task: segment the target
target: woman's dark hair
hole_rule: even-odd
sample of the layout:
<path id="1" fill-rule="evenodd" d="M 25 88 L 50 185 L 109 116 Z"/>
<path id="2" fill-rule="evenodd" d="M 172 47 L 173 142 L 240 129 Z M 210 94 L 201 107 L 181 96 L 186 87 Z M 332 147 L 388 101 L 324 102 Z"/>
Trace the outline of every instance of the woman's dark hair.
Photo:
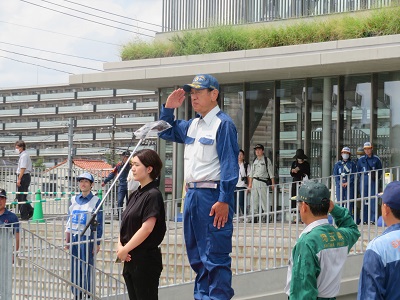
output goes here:
<path id="1" fill-rule="evenodd" d="M 239 152 L 241 152 L 244 156 L 245 154 L 244 150 L 240 149 Z"/>
<path id="2" fill-rule="evenodd" d="M 152 172 L 150 174 L 151 179 L 155 180 L 155 179 L 159 177 L 163 164 L 159 156 L 156 151 L 149 149 L 144 149 L 142 150 L 138 151 L 132 156 L 136 158 L 137 156 L 140 161 L 145 167 L 149 167 L 149 166 L 153 168 Z"/>

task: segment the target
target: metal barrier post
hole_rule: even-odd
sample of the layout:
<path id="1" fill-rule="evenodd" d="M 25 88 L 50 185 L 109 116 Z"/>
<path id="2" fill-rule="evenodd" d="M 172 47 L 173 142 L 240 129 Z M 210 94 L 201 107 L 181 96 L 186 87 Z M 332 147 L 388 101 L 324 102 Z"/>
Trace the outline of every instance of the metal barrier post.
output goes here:
<path id="1" fill-rule="evenodd" d="M 0 300 L 12 299 L 12 271 L 13 249 L 13 227 L 0 227 L 0 276 L 3 280 L 0 280 Z"/>

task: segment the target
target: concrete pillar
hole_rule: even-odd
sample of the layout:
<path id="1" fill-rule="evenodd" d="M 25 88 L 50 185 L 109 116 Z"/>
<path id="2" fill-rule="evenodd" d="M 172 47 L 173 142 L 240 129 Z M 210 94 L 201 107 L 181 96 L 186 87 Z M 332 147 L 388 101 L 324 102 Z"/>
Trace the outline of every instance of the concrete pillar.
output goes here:
<path id="1" fill-rule="evenodd" d="M 323 85 L 323 101 L 322 124 L 322 131 L 323 129 L 322 136 L 322 162 L 331 162 L 331 150 L 333 145 L 331 145 L 332 137 L 332 89 L 331 78 L 324 78 Z M 331 167 L 329 163 L 322 163 L 322 177 L 327 177 L 331 175 Z"/>

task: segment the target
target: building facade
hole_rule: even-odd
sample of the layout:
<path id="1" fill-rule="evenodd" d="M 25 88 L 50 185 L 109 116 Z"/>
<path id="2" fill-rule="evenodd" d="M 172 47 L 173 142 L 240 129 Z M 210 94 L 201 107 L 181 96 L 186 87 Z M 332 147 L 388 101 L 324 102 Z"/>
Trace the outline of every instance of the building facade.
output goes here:
<path id="1" fill-rule="evenodd" d="M 114 164 L 119 158 L 118 154 L 130 147 L 130 150 L 137 142 L 133 135 L 134 131 L 146 123 L 156 120 L 158 115 L 158 97 L 155 92 L 124 89 L 96 88 L 86 88 L 72 87 L 68 85 L 61 85 L 57 86 L 35 86 L 0 90 L 0 112 L 1 116 L 0 133 L 0 158 L 8 164 L 17 161 L 18 157 L 14 151 L 14 143 L 18 140 L 24 140 L 33 162 L 40 159 L 46 167 L 52 167 L 67 159 L 69 150 L 75 158 L 102 159 Z M 144 142 L 155 147 L 156 142 L 153 138 Z M 69 139 L 69 127 L 72 127 L 73 138 Z"/>
<path id="2" fill-rule="evenodd" d="M 394 35 L 350 40 L 210 54 L 109 63 L 105 64 L 105 72 L 97 74 L 74 75 L 70 77 L 70 84 L 142 88 L 158 90 L 160 105 L 165 102 L 168 95 L 173 89 L 190 82 L 197 73 L 211 73 L 219 80 L 221 87 L 221 108 L 233 118 L 238 130 L 240 147 L 244 149 L 250 162 L 254 157 L 253 148 L 258 142 L 265 145 L 267 155 L 271 156 L 275 169 L 275 177 L 281 182 L 290 181 L 289 168 L 297 148 L 303 148 L 309 157 L 312 177 L 325 177 L 330 175 L 335 161 L 340 158 L 340 149 L 348 145 L 353 153 L 368 140 L 374 145 L 374 152 L 381 157 L 384 167 L 400 165 L 400 125 L 396 116 L 400 107 L 400 54 L 400 35 Z M 183 146 L 160 143 L 159 152 L 173 161 L 173 172 L 165 176 L 172 176 L 177 199 L 182 189 Z M 189 100 L 176 112 L 177 117 L 187 119 L 194 116 Z"/>

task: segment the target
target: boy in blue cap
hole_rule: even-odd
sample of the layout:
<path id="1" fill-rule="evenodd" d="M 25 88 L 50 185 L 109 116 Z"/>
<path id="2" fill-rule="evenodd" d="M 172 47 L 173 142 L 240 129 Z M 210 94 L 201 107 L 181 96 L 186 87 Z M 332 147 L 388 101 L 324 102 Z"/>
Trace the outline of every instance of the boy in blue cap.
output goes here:
<path id="1" fill-rule="evenodd" d="M 194 292 L 194 299 L 230 299 L 235 295 L 231 285 L 232 281 L 231 260 L 233 226 L 232 221 L 234 210 L 234 192 L 239 174 L 237 159 L 239 151 L 236 128 L 231 118 L 220 110 L 218 106 L 219 88 L 218 82 L 213 76 L 206 74 L 196 75 L 191 84 L 187 84 L 171 93 L 166 102 L 161 108 L 160 118 L 173 126 L 159 135 L 162 139 L 185 144 L 184 161 L 184 177 L 187 184 L 187 191 L 184 203 L 184 233 L 188 257 L 192 268 L 196 273 Z M 185 92 L 190 93 L 192 106 L 198 114 L 195 118 L 188 121 L 184 120 L 175 120 L 173 113 L 175 108 L 180 107 L 185 99 Z"/>
<path id="2" fill-rule="evenodd" d="M 394 181 L 387 185 L 381 198 L 382 202 L 381 204 L 382 216 L 385 224 L 389 226 L 382 234 L 371 241 L 368 245 L 364 255 L 363 264 L 360 276 L 358 291 L 358 299 L 400 299 L 400 291 L 399 287 L 400 277 L 400 181 Z"/>
<path id="3" fill-rule="evenodd" d="M 70 216 L 66 225 L 66 244 L 65 248 L 67 249 L 71 246 L 71 252 L 72 256 L 71 263 L 71 281 L 80 287 L 85 291 L 92 292 L 92 276 L 93 271 L 92 267 L 94 263 L 94 254 L 100 250 L 100 241 L 98 240 L 96 247 L 93 242 L 95 232 L 98 239 L 102 238 L 103 228 L 103 211 L 99 210 L 97 217 L 97 227 L 95 231 L 90 227 L 82 237 L 81 234 L 91 218 L 92 214 L 100 204 L 101 200 L 91 192 L 94 182 L 94 178 L 92 174 L 86 172 L 78 176 L 77 179 L 81 193 L 71 198 L 71 204 L 69 208 L 69 214 Z M 85 293 L 76 288 L 71 288 L 76 300 L 83 299 Z"/>

